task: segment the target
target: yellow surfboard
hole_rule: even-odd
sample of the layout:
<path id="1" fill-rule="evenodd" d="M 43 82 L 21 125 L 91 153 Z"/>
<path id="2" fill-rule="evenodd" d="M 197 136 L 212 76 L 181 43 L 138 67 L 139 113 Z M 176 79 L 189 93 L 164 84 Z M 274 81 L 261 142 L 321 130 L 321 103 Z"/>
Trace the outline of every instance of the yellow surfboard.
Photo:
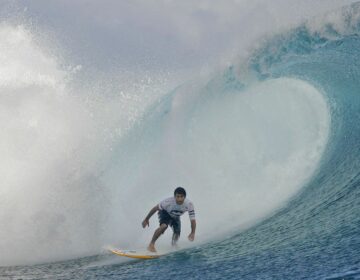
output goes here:
<path id="1" fill-rule="evenodd" d="M 111 249 L 113 248 L 109 249 L 110 252 L 116 255 L 130 258 L 141 259 L 152 259 L 159 258 L 161 255 L 157 253 L 153 253 L 146 250 L 131 250 L 115 249 Z"/>

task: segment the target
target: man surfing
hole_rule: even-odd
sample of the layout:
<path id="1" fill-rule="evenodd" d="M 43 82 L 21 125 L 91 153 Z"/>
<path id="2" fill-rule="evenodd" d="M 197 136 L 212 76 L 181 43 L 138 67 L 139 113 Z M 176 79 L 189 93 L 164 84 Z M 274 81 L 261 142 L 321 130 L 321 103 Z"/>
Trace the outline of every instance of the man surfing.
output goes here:
<path id="1" fill-rule="evenodd" d="M 188 211 L 191 224 L 191 232 L 188 237 L 189 241 L 194 241 L 195 235 L 196 223 L 194 207 L 192 202 L 186 198 L 186 192 L 184 188 L 179 187 L 174 190 L 174 196 L 166 199 L 162 201 L 157 205 L 152 208 L 142 223 L 143 228 L 149 225 L 149 221 L 153 214 L 158 211 L 159 222 L 160 226 L 156 230 L 149 245 L 147 249 L 152 252 L 156 252 L 155 243 L 159 236 L 164 233 L 169 226 L 171 226 L 173 230 L 172 245 L 175 246 L 180 236 L 181 229 L 181 225 L 180 216 L 184 214 L 187 210 Z"/>

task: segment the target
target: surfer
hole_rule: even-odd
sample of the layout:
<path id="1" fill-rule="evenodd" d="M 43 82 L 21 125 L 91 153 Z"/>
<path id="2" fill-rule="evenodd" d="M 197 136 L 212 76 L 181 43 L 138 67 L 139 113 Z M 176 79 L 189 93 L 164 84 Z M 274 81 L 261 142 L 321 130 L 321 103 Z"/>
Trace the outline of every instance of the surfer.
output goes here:
<path id="1" fill-rule="evenodd" d="M 192 202 L 186 198 L 186 193 L 185 188 L 179 187 L 174 190 L 174 196 L 166 199 L 162 201 L 157 205 L 152 208 L 142 223 L 143 228 L 149 225 L 149 221 L 153 214 L 158 211 L 159 222 L 160 226 L 156 230 L 149 245 L 147 249 L 152 252 L 156 252 L 155 243 L 159 236 L 164 233 L 169 226 L 171 226 L 173 230 L 172 245 L 175 246 L 180 236 L 181 226 L 180 216 L 188 211 L 191 223 L 191 232 L 188 237 L 189 241 L 194 241 L 195 235 L 196 223 L 194 207 Z"/>

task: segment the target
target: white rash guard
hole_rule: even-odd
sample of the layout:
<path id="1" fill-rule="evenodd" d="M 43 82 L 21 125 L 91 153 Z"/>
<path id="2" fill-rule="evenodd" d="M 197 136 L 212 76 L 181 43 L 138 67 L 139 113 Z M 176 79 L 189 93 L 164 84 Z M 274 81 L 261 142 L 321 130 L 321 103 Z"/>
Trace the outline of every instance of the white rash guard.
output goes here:
<path id="1" fill-rule="evenodd" d="M 178 218 L 182 215 L 187 211 L 189 212 L 189 216 L 190 220 L 195 220 L 195 213 L 193 204 L 189 199 L 185 198 L 183 204 L 179 205 L 176 203 L 175 197 L 171 197 L 164 200 L 159 203 L 159 208 L 160 210 L 164 210 L 173 218 Z"/>

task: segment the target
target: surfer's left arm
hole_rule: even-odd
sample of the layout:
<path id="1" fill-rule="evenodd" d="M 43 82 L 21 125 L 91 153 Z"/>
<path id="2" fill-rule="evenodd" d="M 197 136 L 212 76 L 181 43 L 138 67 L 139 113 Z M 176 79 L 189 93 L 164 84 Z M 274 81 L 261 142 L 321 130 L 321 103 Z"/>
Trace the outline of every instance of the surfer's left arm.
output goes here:
<path id="1" fill-rule="evenodd" d="M 191 232 L 188 237 L 189 240 L 192 241 L 193 241 L 195 237 L 196 223 L 195 212 L 193 203 L 190 202 L 189 205 L 188 211 L 191 224 Z"/>
<path id="2" fill-rule="evenodd" d="M 196 222 L 196 221 L 197 220 L 193 219 L 191 221 L 191 232 L 188 237 L 189 240 L 192 241 L 195 239 Z"/>

